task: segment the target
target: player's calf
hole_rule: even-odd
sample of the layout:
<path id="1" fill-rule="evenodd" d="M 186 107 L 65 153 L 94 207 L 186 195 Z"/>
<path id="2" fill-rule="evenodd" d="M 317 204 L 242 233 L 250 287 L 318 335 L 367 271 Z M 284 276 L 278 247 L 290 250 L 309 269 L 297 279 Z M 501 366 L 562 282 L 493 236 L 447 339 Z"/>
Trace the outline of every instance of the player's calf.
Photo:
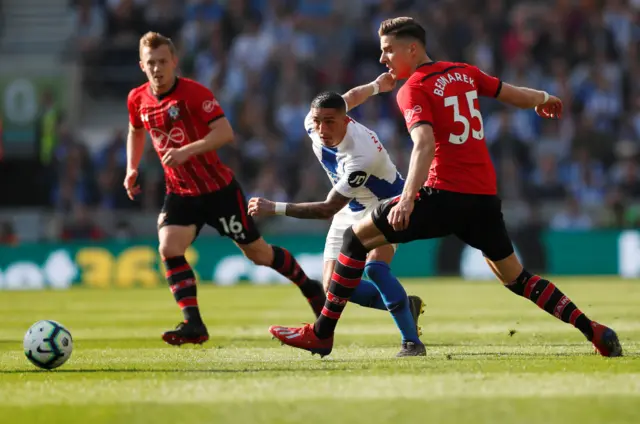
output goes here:
<path id="1" fill-rule="evenodd" d="M 196 225 L 169 225 L 170 217 L 164 211 L 158 218 L 159 234 L 159 251 L 166 269 L 166 278 L 175 300 L 183 313 L 184 323 L 180 324 L 176 330 L 163 334 L 162 338 L 170 344 L 201 343 L 208 339 L 208 335 L 204 326 L 198 305 L 196 280 L 194 272 L 184 256 L 186 250 L 196 235 Z"/>
<path id="2" fill-rule="evenodd" d="M 341 314 L 360 281 L 364 272 L 365 262 L 368 251 L 356 236 L 352 228 L 350 228 L 345 231 L 343 239 L 343 245 L 333 272 L 326 302 L 321 314 L 314 326 L 314 330 L 317 336 L 321 339 L 326 339 L 332 337 Z"/>
<path id="3" fill-rule="evenodd" d="M 269 246 L 273 253 L 271 261 L 268 266 L 269 266 L 291 281 L 298 287 L 309 303 L 316 317 L 320 316 L 326 298 L 322 283 L 308 277 L 295 258 L 288 250 L 277 246 Z"/>
<path id="4" fill-rule="evenodd" d="M 288 250 L 280 247 L 267 244 L 262 238 L 255 242 L 244 246 L 240 246 L 247 257 L 257 265 L 270 267 L 291 281 L 298 287 L 309 303 L 317 319 L 320 314 L 326 298 L 324 290 L 321 283 L 308 277 L 295 258 Z"/>
<path id="5" fill-rule="evenodd" d="M 505 285 L 509 290 L 518 295 L 528 299 L 539 307 L 557 318 L 578 328 L 585 336 L 589 340 L 593 340 L 593 330 L 591 325 L 592 321 L 566 296 L 549 281 L 531 273 L 524 269 L 521 274 L 511 284 Z"/>
<path id="6" fill-rule="evenodd" d="M 199 344 L 206 342 L 209 338 L 208 332 L 202 320 L 198 306 L 197 295 L 197 287 L 194 273 L 184 256 L 177 256 L 163 259 L 166 269 L 166 275 L 170 289 L 173 294 L 176 301 L 183 313 L 184 322 L 179 323 L 176 329 L 165 332 L 161 337 L 165 342 L 172 345 L 181 345 L 186 343 Z"/>
<path id="7" fill-rule="evenodd" d="M 391 314 L 397 326 L 401 333 L 403 342 L 411 342 L 415 344 L 422 344 L 419 339 L 418 328 L 416 321 L 418 319 L 413 316 L 410 303 L 406 292 L 401 284 L 398 280 L 392 273 L 388 264 L 381 261 L 368 261 L 365 267 L 366 273 L 379 288 L 382 298 L 388 310 Z"/>
<path id="8" fill-rule="evenodd" d="M 178 305 L 182 310 L 185 321 L 195 324 L 203 324 L 198 305 L 197 296 L 197 286 L 194 273 L 184 256 L 177 256 L 163 259 L 166 269 L 166 277 L 171 291 Z"/>
<path id="9" fill-rule="evenodd" d="M 352 295 L 349 301 L 363 307 L 387 311 L 388 310 L 383 300 L 379 290 L 375 284 L 364 276 Z"/>
<path id="10" fill-rule="evenodd" d="M 565 295 L 550 281 L 534 275 L 523 269 L 520 275 L 511 283 L 505 285 L 509 290 L 518 295 L 527 298 L 540 308 L 564 322 L 571 324 L 582 332 L 587 339 L 593 343 L 599 353 L 604 356 L 622 356 L 622 350 L 617 336 L 614 331 L 591 320 Z"/>

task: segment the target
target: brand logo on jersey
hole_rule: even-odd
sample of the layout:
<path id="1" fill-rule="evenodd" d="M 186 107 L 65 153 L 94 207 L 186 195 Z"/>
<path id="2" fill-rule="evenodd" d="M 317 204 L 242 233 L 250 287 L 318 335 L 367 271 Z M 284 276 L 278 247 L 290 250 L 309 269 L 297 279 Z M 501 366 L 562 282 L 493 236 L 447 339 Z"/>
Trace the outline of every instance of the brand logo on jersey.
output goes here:
<path id="1" fill-rule="evenodd" d="M 149 115 L 146 113 L 141 113 L 141 121 L 144 122 L 149 122 Z"/>
<path id="2" fill-rule="evenodd" d="M 423 109 L 420 105 L 416 105 L 411 109 L 406 109 L 404 112 L 404 117 L 406 122 L 408 123 L 412 120 L 415 115 L 415 114 L 419 114 L 421 113 Z"/>
<path id="3" fill-rule="evenodd" d="M 203 111 L 206 113 L 211 113 L 218 104 L 218 102 L 214 100 L 205 100 L 202 105 Z"/>
<path id="4" fill-rule="evenodd" d="M 352 188 L 356 188 L 362 186 L 364 183 L 366 179 L 367 175 L 364 171 L 355 171 L 350 174 L 348 178 L 348 183 Z"/>
<path id="5" fill-rule="evenodd" d="M 168 109 L 168 113 L 170 117 L 172 120 L 176 120 L 179 118 L 180 114 L 180 110 L 178 106 L 177 105 L 173 105 Z"/>
<path id="6" fill-rule="evenodd" d="M 158 148 L 158 149 L 162 150 L 166 148 L 170 142 L 174 144 L 182 144 L 186 141 L 186 136 L 184 132 L 181 128 L 175 127 L 168 133 L 156 128 L 152 128 L 150 131 L 151 138 Z"/>

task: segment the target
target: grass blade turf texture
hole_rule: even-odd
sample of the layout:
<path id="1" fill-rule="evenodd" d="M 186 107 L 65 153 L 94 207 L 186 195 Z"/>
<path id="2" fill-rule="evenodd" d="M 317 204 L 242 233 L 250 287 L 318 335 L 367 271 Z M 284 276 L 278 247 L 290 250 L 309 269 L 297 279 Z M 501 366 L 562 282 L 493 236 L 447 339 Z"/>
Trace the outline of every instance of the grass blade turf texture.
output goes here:
<path id="1" fill-rule="evenodd" d="M 0 413 L 3 422 L 12 423 L 189 423 L 373 423 L 405 422 L 589 424 L 587 423 L 640 423 L 640 281 L 589 278 L 554 280 L 590 317 L 617 330 L 627 356 L 610 360 L 593 355 L 592 346 L 572 326 L 564 324 L 492 282 L 466 283 L 453 278 L 406 283 L 407 292 L 423 296 L 428 306 L 422 325 L 429 355 L 425 358 L 393 359 L 401 340 L 389 315 L 350 304 L 337 330 L 334 353 L 324 360 L 272 342 L 266 328 L 273 323 L 295 325 L 313 320 L 308 306 L 290 286 L 200 287 L 200 306 L 212 339 L 202 347 L 173 348 L 160 341 L 160 334 L 182 318 L 166 288 L 126 291 L 74 290 L 62 292 L 1 292 L 0 297 Z M 76 347 L 70 361 L 54 372 L 36 370 L 24 357 L 21 346 L 23 334 L 38 319 L 55 319 L 71 329 Z M 331 411 L 325 410 L 329 399 L 335 400 Z"/>

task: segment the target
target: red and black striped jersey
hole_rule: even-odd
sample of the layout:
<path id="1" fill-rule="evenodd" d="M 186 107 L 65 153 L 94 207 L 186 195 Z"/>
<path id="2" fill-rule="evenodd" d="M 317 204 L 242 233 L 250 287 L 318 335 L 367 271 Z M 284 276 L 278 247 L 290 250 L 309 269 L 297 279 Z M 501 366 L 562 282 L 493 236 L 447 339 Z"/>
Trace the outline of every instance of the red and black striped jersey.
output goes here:
<path id="1" fill-rule="evenodd" d="M 151 137 L 155 149 L 161 160 L 168 149 L 181 147 L 204 138 L 210 131 L 209 125 L 216 120 L 224 117 L 224 112 L 210 90 L 195 81 L 185 78 L 178 77 L 172 88 L 162 95 L 154 95 L 148 82 L 130 91 L 128 98 L 129 123 L 136 128 L 145 128 Z M 199 155 L 193 156 L 182 165 L 172 168 L 164 166 L 167 193 L 169 192 L 184 196 L 194 196 L 216 191 L 228 185 L 233 177 L 233 171 L 220 161 L 215 150 Z"/>

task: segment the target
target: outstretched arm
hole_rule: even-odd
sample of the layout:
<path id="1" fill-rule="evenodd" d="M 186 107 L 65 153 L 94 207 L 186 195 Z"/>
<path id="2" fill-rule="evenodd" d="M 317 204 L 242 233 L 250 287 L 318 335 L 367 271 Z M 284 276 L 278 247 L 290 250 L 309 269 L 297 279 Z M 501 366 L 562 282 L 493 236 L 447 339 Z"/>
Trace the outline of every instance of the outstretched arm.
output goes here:
<path id="1" fill-rule="evenodd" d="M 536 90 L 531 88 L 514 86 L 506 83 L 502 83 L 502 87 L 497 99 L 502 102 L 522 109 L 535 108 L 539 116 L 546 118 L 560 118 L 562 113 L 562 102 L 558 97 L 549 95 L 548 92 Z"/>
<path id="2" fill-rule="evenodd" d="M 285 203 L 275 202 L 261 198 L 250 198 L 248 210 L 250 216 L 262 216 L 283 215 L 303 219 L 329 219 L 348 204 L 351 199 L 344 196 L 339 193 L 333 188 L 323 202 L 295 203 Z"/>
<path id="3" fill-rule="evenodd" d="M 350 90 L 342 96 L 344 99 L 347 106 L 347 111 L 348 111 L 364 103 L 368 98 L 381 92 L 387 92 L 393 90 L 396 84 L 396 81 L 391 74 L 387 72 L 382 74 L 376 78 L 376 80 L 368 84 L 356 87 Z"/>
<path id="4" fill-rule="evenodd" d="M 562 112 L 562 102 L 558 97 L 549 95 L 547 92 L 525 87 L 520 87 L 505 83 L 495 77 L 485 73 L 476 67 L 471 67 L 475 74 L 478 87 L 478 91 L 481 96 L 493 97 L 502 102 L 521 109 L 535 108 L 537 114 L 544 118 L 552 119 L 561 118 Z"/>

